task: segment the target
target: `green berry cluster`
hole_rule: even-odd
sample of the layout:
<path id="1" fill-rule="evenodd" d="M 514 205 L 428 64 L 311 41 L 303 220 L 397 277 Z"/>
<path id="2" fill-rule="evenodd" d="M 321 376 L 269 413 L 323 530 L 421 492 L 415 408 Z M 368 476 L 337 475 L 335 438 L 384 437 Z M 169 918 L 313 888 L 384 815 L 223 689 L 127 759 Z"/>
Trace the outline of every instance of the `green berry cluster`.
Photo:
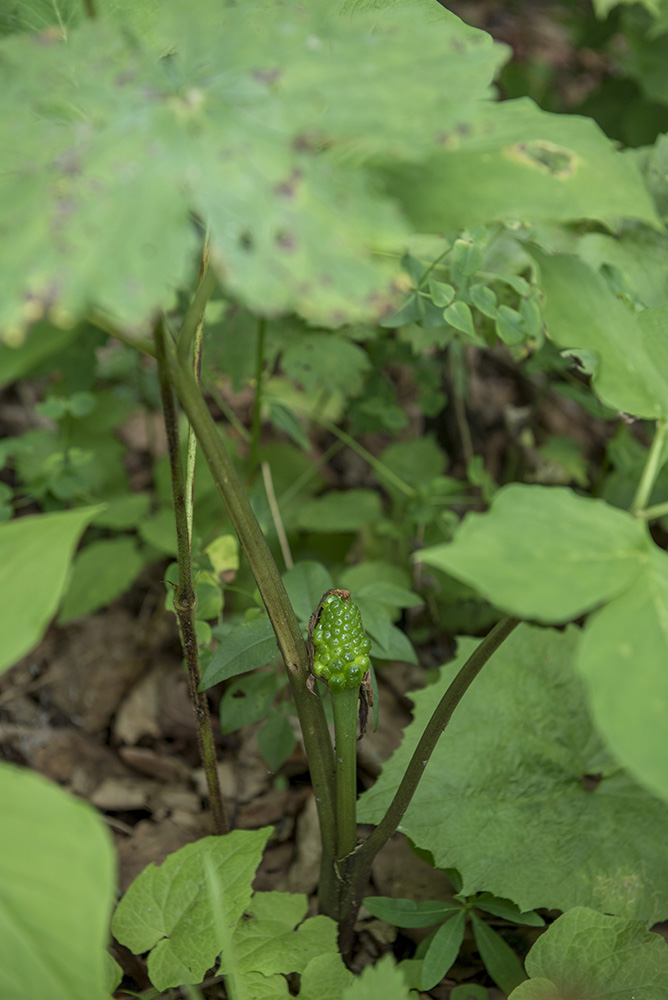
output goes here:
<path id="1" fill-rule="evenodd" d="M 315 654 L 313 670 L 316 675 L 327 680 L 330 690 L 334 692 L 359 686 L 370 665 L 368 654 L 372 644 L 364 632 L 359 609 L 353 602 L 349 602 L 334 594 L 330 594 L 324 599 L 318 622 L 313 632 L 313 639 Z"/>

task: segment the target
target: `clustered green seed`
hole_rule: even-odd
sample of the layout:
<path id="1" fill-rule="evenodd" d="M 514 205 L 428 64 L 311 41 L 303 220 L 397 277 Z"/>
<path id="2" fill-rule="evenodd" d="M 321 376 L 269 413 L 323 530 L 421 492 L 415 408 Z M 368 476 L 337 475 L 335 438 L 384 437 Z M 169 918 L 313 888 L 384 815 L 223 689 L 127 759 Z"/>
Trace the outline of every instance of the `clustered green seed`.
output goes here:
<path id="1" fill-rule="evenodd" d="M 371 665 L 368 654 L 372 644 L 365 634 L 359 609 L 352 601 L 348 602 L 334 594 L 330 594 L 323 603 L 319 619 L 313 633 L 313 639 L 315 654 L 313 670 L 316 675 L 327 680 L 330 690 L 334 692 L 360 685 L 364 675 Z"/>

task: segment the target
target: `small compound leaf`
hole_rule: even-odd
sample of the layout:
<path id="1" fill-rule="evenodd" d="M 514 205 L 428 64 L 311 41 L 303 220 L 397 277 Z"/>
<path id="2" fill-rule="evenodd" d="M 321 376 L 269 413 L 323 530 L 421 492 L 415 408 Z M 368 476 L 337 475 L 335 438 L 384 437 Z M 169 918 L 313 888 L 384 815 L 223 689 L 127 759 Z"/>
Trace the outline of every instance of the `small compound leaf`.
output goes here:
<path id="1" fill-rule="evenodd" d="M 443 317 L 446 322 L 457 330 L 472 338 L 476 336 L 473 320 L 470 308 L 464 301 L 456 301 L 446 307 L 443 312 Z"/>
<path id="2" fill-rule="evenodd" d="M 471 286 L 469 293 L 471 304 L 476 308 L 484 315 L 491 319 L 496 319 L 497 311 L 497 297 L 495 293 L 492 289 L 485 285 L 478 283 Z"/>
<path id="3" fill-rule="evenodd" d="M 496 330 L 499 337 L 504 343 L 512 345 L 521 343 L 526 340 L 526 331 L 522 315 L 516 310 L 504 304 L 502 304 L 498 309 L 496 316 Z"/>
<path id="4" fill-rule="evenodd" d="M 456 295 L 456 291 L 455 287 L 449 284 L 437 281 L 430 278 L 428 285 L 431 298 L 434 304 L 439 307 L 444 308 L 452 303 Z"/>

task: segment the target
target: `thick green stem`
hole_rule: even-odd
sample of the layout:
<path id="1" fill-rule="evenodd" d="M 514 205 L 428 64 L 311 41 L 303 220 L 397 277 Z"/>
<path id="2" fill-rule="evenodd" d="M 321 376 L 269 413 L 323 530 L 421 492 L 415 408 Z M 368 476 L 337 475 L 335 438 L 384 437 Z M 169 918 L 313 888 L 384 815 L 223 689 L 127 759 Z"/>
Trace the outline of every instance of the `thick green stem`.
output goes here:
<path id="1" fill-rule="evenodd" d="M 313 688 L 306 646 L 295 614 L 268 546 L 213 419 L 189 368 L 180 364 L 173 348 L 167 352 L 171 379 L 184 410 L 193 427 L 216 484 L 245 553 L 276 635 L 279 648 L 285 664 L 300 722 L 319 816 L 323 849 L 323 862 L 319 891 L 321 911 L 330 915 L 335 910 L 338 893 L 333 863 L 336 853 L 336 841 L 334 811 L 334 755 L 320 695 Z"/>
<path id="2" fill-rule="evenodd" d="M 637 517 L 647 521 L 655 520 L 664 517 L 668 514 L 668 502 L 664 502 L 635 512 Z"/>
<path id="3" fill-rule="evenodd" d="M 631 514 L 641 515 L 649 500 L 664 458 L 664 449 L 666 442 L 666 436 L 668 432 L 668 421 L 664 419 L 657 421 L 653 440 L 649 450 L 645 466 L 634 498 L 630 508 Z"/>
<path id="4" fill-rule="evenodd" d="M 174 593 L 174 608 L 179 624 L 182 644 L 186 661 L 190 696 L 194 708 L 199 751 L 206 778 L 216 834 L 228 833 L 229 827 L 223 803 L 218 776 L 211 720 L 206 697 L 199 689 L 201 677 L 196 629 L 196 598 L 192 582 L 190 543 L 186 509 L 186 494 L 180 450 L 177 416 L 168 367 L 164 326 L 158 323 L 155 336 L 160 388 L 169 455 L 177 540 L 178 564 L 178 583 Z"/>
<path id="5" fill-rule="evenodd" d="M 337 860 L 341 860 L 351 853 L 357 845 L 356 807 L 357 793 L 357 725 L 359 690 L 358 686 L 331 693 L 335 732 L 336 783 Z"/>
<path id="6" fill-rule="evenodd" d="M 439 738 L 464 694 L 487 661 L 519 623 L 518 619 L 507 617 L 500 621 L 482 641 L 454 678 L 433 713 L 419 741 L 394 797 L 381 822 L 372 833 L 348 859 L 342 874 L 345 885 L 342 890 L 339 941 L 344 956 L 350 954 L 356 917 L 369 880 L 373 860 L 397 829 L 413 796 Z"/>

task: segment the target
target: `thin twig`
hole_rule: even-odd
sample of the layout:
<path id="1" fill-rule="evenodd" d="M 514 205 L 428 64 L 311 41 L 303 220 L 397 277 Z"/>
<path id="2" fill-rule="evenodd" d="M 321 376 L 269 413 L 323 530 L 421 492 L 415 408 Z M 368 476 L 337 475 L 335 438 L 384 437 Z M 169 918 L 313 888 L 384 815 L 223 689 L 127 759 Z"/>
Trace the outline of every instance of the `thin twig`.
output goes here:
<path id="1" fill-rule="evenodd" d="M 268 462 L 262 461 L 261 466 L 264 486 L 272 517 L 284 560 L 287 569 L 292 569 L 294 564 L 276 496 L 273 484 L 273 480 L 270 466 Z"/>
<path id="2" fill-rule="evenodd" d="M 215 832 L 220 835 L 229 831 L 229 825 L 223 803 L 218 775 L 210 712 L 206 695 L 199 691 L 201 676 L 196 628 L 196 598 L 193 586 L 189 536 L 186 512 L 186 491 L 181 458 L 177 414 L 167 360 L 166 337 L 163 325 L 160 321 L 156 327 L 156 348 L 160 389 L 169 454 L 178 551 L 178 584 L 174 592 L 174 609 L 177 616 L 187 668 L 189 691 L 195 714 L 198 746 L 206 777 Z"/>

